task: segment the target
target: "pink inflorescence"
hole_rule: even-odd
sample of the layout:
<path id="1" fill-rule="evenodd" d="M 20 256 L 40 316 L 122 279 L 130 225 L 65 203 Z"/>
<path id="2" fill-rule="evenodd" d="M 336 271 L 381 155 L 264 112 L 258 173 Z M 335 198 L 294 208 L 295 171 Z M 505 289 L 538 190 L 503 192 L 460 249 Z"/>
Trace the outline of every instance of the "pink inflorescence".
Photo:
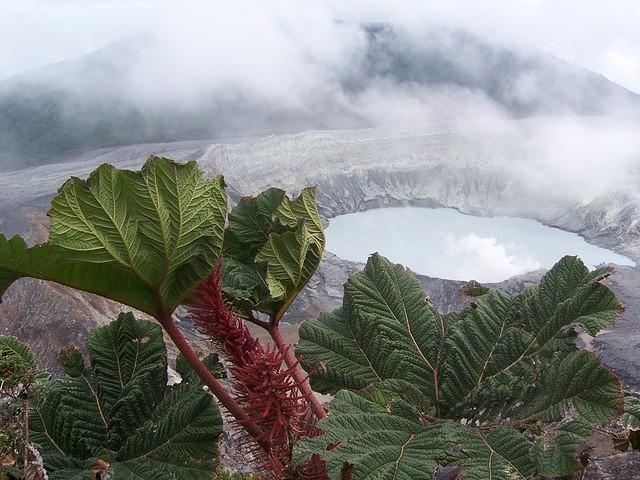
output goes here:
<path id="1" fill-rule="evenodd" d="M 294 442 L 299 438 L 315 433 L 315 419 L 306 400 L 292 374 L 293 370 L 285 365 L 283 353 L 274 346 L 265 347 L 251 334 L 243 321 L 227 305 L 222 294 L 220 265 L 196 289 L 194 297 L 198 303 L 189 308 L 195 326 L 210 338 L 230 363 L 229 372 L 237 400 L 247 412 L 250 420 L 260 427 L 264 436 L 256 440 L 268 445 L 268 456 L 261 455 L 264 465 L 279 476 L 302 479 L 322 479 L 318 472 L 324 470 L 324 465 L 319 465 L 320 459 L 312 460 L 297 473 L 282 471 L 289 469 Z M 308 468 L 310 475 L 303 473 Z"/>

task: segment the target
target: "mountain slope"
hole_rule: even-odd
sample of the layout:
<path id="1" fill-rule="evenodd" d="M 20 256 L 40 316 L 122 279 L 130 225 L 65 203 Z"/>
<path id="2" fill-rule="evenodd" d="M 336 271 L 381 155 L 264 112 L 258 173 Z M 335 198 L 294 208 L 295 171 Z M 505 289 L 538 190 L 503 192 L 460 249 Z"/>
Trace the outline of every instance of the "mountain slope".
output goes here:
<path id="1" fill-rule="evenodd" d="M 520 50 L 493 45 L 465 32 L 431 31 L 417 37 L 404 34 L 385 24 L 380 24 L 367 27 L 368 46 L 365 57 L 363 78 L 379 77 L 392 79 L 403 84 L 411 83 L 457 87 L 481 92 L 519 117 L 537 114 L 560 114 L 601 115 L 626 106 L 640 110 L 640 96 L 608 80 L 600 74 L 574 66 L 551 55 L 540 52 Z"/>
<path id="2" fill-rule="evenodd" d="M 312 129 L 364 127 L 395 121 L 385 114 L 392 106 L 394 95 L 415 100 L 418 110 L 435 107 L 434 96 L 465 104 L 470 96 L 482 99 L 517 116 L 564 113 L 584 115 L 603 114 L 618 106 L 637 114 L 640 110 L 640 97 L 596 74 L 570 65 L 549 55 L 495 46 L 466 33 L 434 30 L 417 37 L 384 24 L 360 25 L 362 41 L 352 52 L 347 66 L 335 71 L 335 84 L 322 91 L 307 92 L 300 101 L 286 104 L 238 85 L 222 90 L 199 90 L 191 101 L 183 102 L 168 97 L 173 82 L 179 82 L 182 74 L 169 63 L 159 78 L 143 79 L 144 99 L 131 85 L 139 85 L 141 73 L 155 51 L 153 41 L 147 37 L 135 38 L 112 45 L 75 60 L 52 65 L 0 82 L 0 170 L 55 162 L 68 156 L 92 149 L 127 144 L 277 133 Z M 205 59 L 221 69 L 225 68 L 224 60 Z M 373 96 L 381 103 L 377 109 L 371 106 Z M 396 109 L 406 111 L 406 104 L 400 103 Z M 447 104 L 441 110 L 452 111 Z M 156 92 L 151 86 L 162 85 Z"/>

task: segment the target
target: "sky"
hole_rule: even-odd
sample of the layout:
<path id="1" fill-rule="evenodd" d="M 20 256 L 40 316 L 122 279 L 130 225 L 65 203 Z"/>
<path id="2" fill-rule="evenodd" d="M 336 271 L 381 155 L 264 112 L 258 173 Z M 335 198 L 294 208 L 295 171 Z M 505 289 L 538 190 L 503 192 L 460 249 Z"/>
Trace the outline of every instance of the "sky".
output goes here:
<path id="1" fill-rule="evenodd" d="M 163 29 L 169 38 L 193 20 L 198 25 L 206 25 L 209 19 L 215 28 L 226 25 L 230 30 L 236 22 L 254 22 L 258 36 L 261 22 L 286 28 L 311 27 L 311 31 L 322 34 L 321 26 L 334 19 L 354 21 L 388 21 L 419 31 L 432 24 L 467 30 L 491 40 L 537 48 L 551 53 L 572 63 L 598 72 L 634 91 L 640 91 L 640 2 L 633 0 L 504 0 L 463 1 L 367 0 L 303 0 L 239 1 L 197 0 L 174 2 L 159 0 L 0 0 L 0 79 L 51 63 L 66 60 L 90 52 L 114 41 L 146 31 Z"/>

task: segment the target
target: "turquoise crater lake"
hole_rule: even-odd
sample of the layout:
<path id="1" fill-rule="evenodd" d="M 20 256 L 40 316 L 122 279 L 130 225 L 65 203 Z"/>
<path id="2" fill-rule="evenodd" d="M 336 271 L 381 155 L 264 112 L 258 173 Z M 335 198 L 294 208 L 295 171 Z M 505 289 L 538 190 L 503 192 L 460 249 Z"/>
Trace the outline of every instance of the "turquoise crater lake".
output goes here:
<path id="1" fill-rule="evenodd" d="M 591 268 L 604 263 L 623 265 L 636 265 L 633 261 L 612 251 L 589 244 L 579 235 L 543 225 L 535 220 L 511 217 L 480 217 L 462 214 L 454 209 L 436 208 L 403 207 L 399 208 L 383 208 L 339 216 L 331 220 L 326 232 L 327 250 L 347 260 L 365 262 L 369 254 L 376 251 L 393 261 L 405 265 L 417 273 L 435 277 L 458 280 L 475 280 L 483 282 L 498 282 L 514 276 L 543 268 L 549 268 L 564 255 L 577 255 Z"/>

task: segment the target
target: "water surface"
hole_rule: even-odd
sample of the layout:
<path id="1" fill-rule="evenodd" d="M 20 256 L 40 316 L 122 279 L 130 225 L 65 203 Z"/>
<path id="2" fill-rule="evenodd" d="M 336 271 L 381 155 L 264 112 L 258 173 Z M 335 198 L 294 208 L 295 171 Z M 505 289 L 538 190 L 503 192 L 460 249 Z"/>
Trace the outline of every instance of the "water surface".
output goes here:
<path id="1" fill-rule="evenodd" d="M 326 232 L 328 250 L 347 260 L 365 262 L 369 254 L 376 251 L 393 261 L 407 266 L 417 273 L 435 277 L 459 280 L 474 279 L 483 282 L 498 282 L 515 275 L 553 266 L 563 255 L 577 255 L 591 268 L 604 263 L 612 263 L 620 265 L 636 265 L 632 260 L 609 250 L 589 244 L 579 235 L 543 225 L 535 220 L 510 217 L 480 217 L 462 214 L 453 209 L 437 208 L 404 207 L 400 208 L 383 208 L 339 216 L 331 220 Z"/>

